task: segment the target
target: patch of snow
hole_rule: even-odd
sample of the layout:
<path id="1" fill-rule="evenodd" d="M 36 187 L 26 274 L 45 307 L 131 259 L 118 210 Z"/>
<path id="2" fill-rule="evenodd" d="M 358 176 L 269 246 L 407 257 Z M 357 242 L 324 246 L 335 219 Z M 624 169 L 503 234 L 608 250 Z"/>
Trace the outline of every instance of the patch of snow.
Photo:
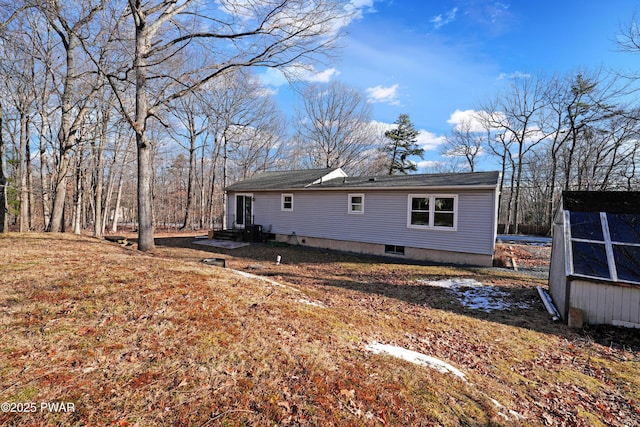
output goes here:
<path id="1" fill-rule="evenodd" d="M 495 310 L 503 310 L 509 308 L 511 305 L 503 300 L 508 294 L 492 286 L 485 286 L 487 287 L 469 289 L 459 292 L 458 300 L 467 308 L 489 312 Z"/>
<path id="2" fill-rule="evenodd" d="M 473 279 L 458 278 L 435 281 L 420 280 L 420 282 L 430 286 L 445 288 L 455 294 L 459 302 L 464 306 L 471 309 L 489 312 L 496 310 L 504 310 L 509 309 L 514 306 L 518 308 L 530 308 L 529 304 L 522 302 L 514 304 L 505 300 L 509 295 L 509 293 L 496 286 L 486 285 Z"/>
<path id="3" fill-rule="evenodd" d="M 460 378 L 466 382 L 465 374 L 451 365 L 439 359 L 417 352 L 396 346 L 373 342 L 365 346 L 365 350 L 366 350 L 375 354 L 385 353 L 397 358 L 399 358 L 422 366 L 426 366 L 434 369 L 442 373 L 450 373 Z"/>
<path id="4" fill-rule="evenodd" d="M 479 282 L 474 279 L 458 278 L 453 279 L 445 279 L 436 281 L 432 281 L 420 280 L 418 281 L 428 285 L 433 286 L 451 289 L 456 289 L 460 287 L 478 287 L 485 286 L 480 282 Z"/>

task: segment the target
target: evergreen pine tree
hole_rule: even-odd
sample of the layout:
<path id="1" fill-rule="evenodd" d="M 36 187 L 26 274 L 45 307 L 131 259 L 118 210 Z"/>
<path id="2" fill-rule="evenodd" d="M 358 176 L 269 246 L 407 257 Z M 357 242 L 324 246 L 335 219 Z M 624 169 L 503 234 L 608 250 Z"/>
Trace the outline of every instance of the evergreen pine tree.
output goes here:
<path id="1" fill-rule="evenodd" d="M 417 165 L 408 158 L 411 156 L 416 156 L 423 158 L 425 150 L 416 145 L 418 132 L 411 121 L 408 114 L 400 114 L 395 123 L 397 127 L 385 132 L 385 137 L 390 140 L 383 148 L 384 152 L 388 155 L 390 160 L 389 175 L 398 174 L 396 173 L 406 174 L 410 171 L 417 172 Z"/>

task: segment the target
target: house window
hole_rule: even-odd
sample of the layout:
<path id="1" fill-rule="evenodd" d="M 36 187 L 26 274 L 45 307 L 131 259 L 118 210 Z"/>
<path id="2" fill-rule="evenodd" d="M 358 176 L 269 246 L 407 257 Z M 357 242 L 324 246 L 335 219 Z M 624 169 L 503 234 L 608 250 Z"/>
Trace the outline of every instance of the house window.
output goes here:
<path id="1" fill-rule="evenodd" d="M 389 254 L 400 255 L 404 255 L 405 253 L 405 248 L 404 246 L 392 245 L 385 245 L 385 253 Z"/>
<path id="2" fill-rule="evenodd" d="M 281 197 L 281 210 L 284 211 L 293 211 L 293 194 L 282 194 Z"/>
<path id="3" fill-rule="evenodd" d="M 364 194 L 349 194 L 348 197 L 349 202 L 348 209 L 348 214 L 364 214 Z"/>
<path id="4" fill-rule="evenodd" d="M 457 225 L 457 195 L 440 195 L 410 194 L 408 200 L 408 210 L 407 227 L 412 228 L 434 229 L 455 230 Z"/>
<path id="5" fill-rule="evenodd" d="M 434 216 L 433 227 L 446 227 L 453 228 L 455 224 L 455 211 L 454 207 L 455 203 L 455 199 L 452 197 L 434 197 Z"/>

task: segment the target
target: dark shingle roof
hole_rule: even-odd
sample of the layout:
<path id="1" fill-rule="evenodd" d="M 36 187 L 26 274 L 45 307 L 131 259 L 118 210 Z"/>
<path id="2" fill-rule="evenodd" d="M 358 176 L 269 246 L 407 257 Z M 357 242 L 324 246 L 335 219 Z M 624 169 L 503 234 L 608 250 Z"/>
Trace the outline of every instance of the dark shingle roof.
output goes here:
<path id="1" fill-rule="evenodd" d="M 485 187 L 495 187 L 499 179 L 499 172 L 482 172 L 460 173 L 428 174 L 367 176 L 355 177 L 340 177 L 319 182 L 330 173 L 336 173 L 337 169 L 311 169 L 309 170 L 283 171 L 265 172 L 248 179 L 238 182 L 226 187 L 226 191 L 260 191 L 300 189 L 304 188 L 319 189 L 359 188 L 363 189 L 372 188 L 404 188 L 437 187 L 474 186 Z"/>
<path id="2" fill-rule="evenodd" d="M 355 177 L 348 177 L 344 179 L 335 179 L 318 184 L 309 187 L 313 188 L 399 188 L 426 187 L 478 186 L 489 186 L 493 187 L 497 185 L 499 177 L 499 172 L 474 172 L 472 173 L 419 174 L 407 175 L 390 175 Z"/>
<path id="3" fill-rule="evenodd" d="M 292 171 L 275 171 L 263 172 L 245 180 L 237 182 L 226 187 L 226 191 L 248 191 L 271 190 L 277 190 L 299 188 L 303 188 L 320 179 L 324 176 L 338 169 L 337 168 L 329 169 L 324 168 L 322 169 L 294 170 Z"/>

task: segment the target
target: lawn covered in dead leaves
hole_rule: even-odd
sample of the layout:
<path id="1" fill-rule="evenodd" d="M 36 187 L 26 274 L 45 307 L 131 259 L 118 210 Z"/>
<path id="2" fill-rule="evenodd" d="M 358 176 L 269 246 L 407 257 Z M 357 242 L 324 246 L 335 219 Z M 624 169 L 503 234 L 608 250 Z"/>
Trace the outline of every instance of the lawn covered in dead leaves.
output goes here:
<path id="1" fill-rule="evenodd" d="M 85 425 L 149 426 L 284 425 L 540 425 L 631 426 L 640 424 L 640 349 L 614 335 L 609 344 L 550 321 L 534 289 L 545 282 L 500 270 L 405 264 L 300 248 L 259 245 L 228 251 L 192 245 L 189 239 L 158 239 L 158 250 L 151 255 L 90 238 L 66 235 L 12 234 L 0 236 L 0 403 L 9 403 L 9 412 L 0 412 L 0 425 Z M 429 285 L 429 281 L 450 278 L 471 278 L 500 288 L 512 308 L 489 311 L 468 308 L 447 289 Z M 373 342 L 395 345 L 442 360 L 464 373 L 464 378 L 365 350 Z M 228 269 L 203 265 L 199 259 L 212 256 L 225 257 Z M 264 280 L 238 275 L 232 269 L 247 271 L 269 278 Z M 40 404 L 66 403 L 65 411 Z M 276 254 L 282 255 L 283 264 L 275 265 Z"/>

